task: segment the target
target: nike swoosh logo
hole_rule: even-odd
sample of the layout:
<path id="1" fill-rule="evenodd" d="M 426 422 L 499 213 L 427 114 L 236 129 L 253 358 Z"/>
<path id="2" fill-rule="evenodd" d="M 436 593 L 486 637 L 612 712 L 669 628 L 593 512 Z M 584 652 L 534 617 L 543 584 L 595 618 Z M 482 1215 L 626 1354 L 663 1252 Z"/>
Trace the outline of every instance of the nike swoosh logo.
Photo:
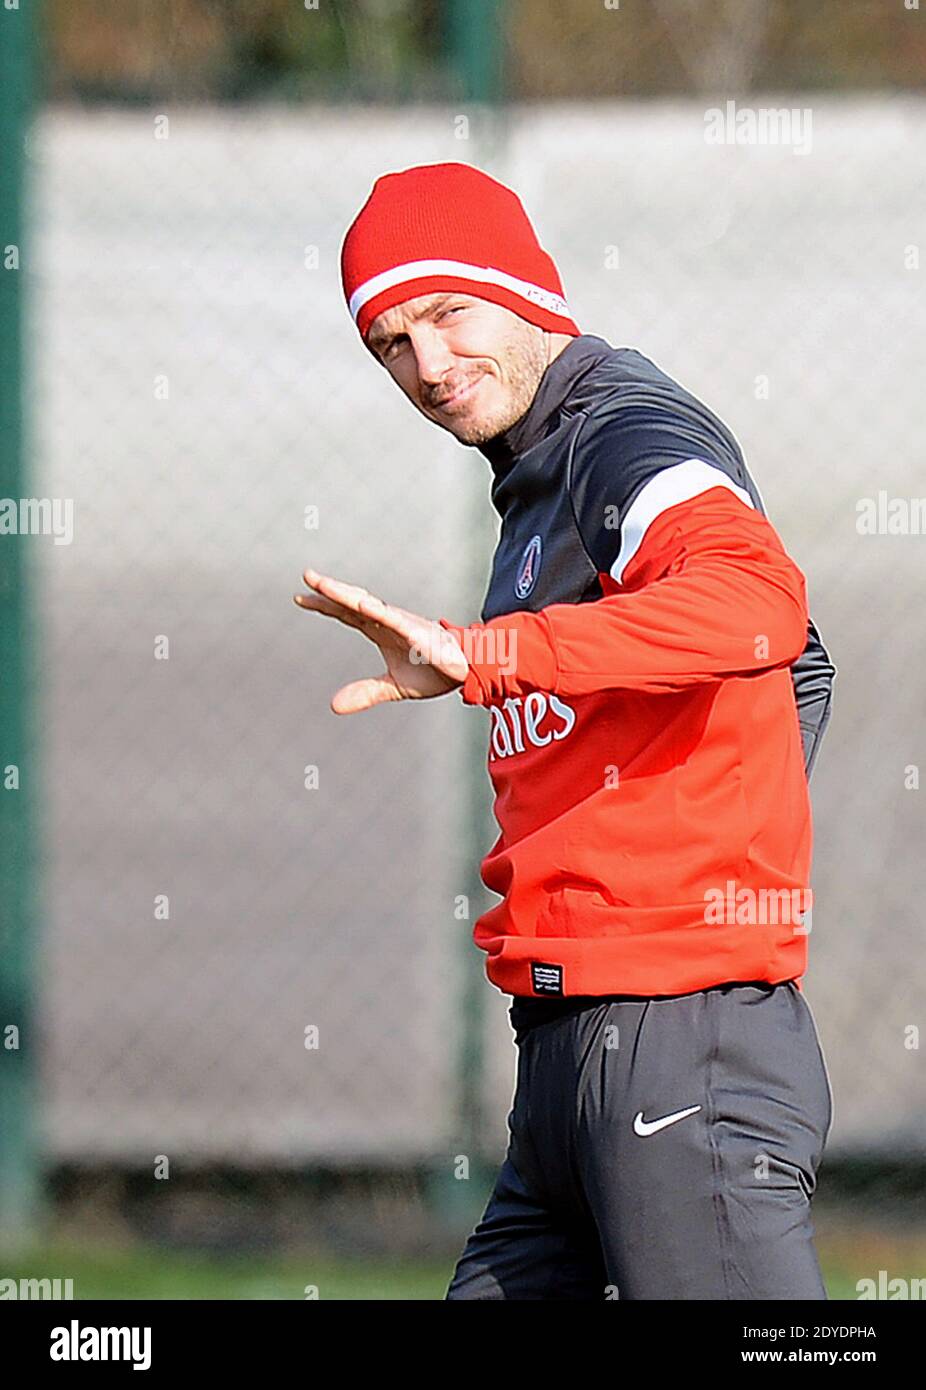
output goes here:
<path id="1" fill-rule="evenodd" d="M 643 1112 L 639 1112 L 635 1117 L 633 1124 L 634 1132 L 642 1136 L 647 1136 L 665 1128 L 698 1111 L 703 1107 L 696 1105 L 649 1122 L 643 1120 Z"/>

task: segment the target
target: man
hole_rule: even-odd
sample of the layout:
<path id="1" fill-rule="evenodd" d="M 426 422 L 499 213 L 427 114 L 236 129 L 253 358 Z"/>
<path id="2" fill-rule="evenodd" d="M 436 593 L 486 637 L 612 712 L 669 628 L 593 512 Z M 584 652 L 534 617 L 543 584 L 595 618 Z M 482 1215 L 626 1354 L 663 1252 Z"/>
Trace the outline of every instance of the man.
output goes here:
<path id="1" fill-rule="evenodd" d="M 331 708 L 349 714 L 389 700 L 437 697 L 452 690 L 492 713 L 488 757 L 500 835 L 481 865 L 484 883 L 503 898 L 475 924 L 491 982 L 510 995 L 519 1061 L 507 1156 L 484 1216 L 467 1243 L 446 1296 L 452 1299 L 826 1299 L 813 1243 L 810 1202 L 833 1113 L 829 1078 L 800 980 L 806 968 L 812 825 L 807 781 L 829 716 L 834 669 L 808 616 L 804 579 L 771 526 L 733 435 L 708 409 L 641 354 L 579 331 L 564 299 L 561 281 L 515 194 L 479 170 L 448 162 L 380 177 L 342 244 L 343 289 L 363 342 L 422 414 L 489 459 L 502 526 L 481 621 L 465 627 L 398 609 L 364 590 L 307 569 L 301 606 L 355 627 L 379 647 L 386 670 L 338 690 Z"/>

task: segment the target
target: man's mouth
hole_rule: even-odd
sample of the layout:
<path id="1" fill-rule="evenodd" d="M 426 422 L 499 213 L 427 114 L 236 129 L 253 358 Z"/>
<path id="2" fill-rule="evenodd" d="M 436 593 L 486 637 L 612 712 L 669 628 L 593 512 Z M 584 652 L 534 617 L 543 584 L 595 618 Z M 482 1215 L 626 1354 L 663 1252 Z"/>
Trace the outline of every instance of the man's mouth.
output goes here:
<path id="1" fill-rule="evenodd" d="M 443 411 L 452 410 L 469 397 L 482 380 L 481 376 L 466 383 L 451 396 L 437 403 L 434 408 Z"/>

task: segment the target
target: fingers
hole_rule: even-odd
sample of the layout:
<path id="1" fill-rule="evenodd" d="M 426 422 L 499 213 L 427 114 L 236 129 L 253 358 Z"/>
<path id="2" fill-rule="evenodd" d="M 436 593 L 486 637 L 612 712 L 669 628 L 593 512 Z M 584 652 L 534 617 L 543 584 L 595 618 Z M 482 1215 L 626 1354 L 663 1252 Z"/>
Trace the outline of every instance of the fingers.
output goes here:
<path id="1" fill-rule="evenodd" d="M 399 614 L 380 598 L 362 587 L 341 581 L 307 568 L 302 575 L 307 585 L 318 593 L 356 614 L 398 631 Z"/>
<path id="2" fill-rule="evenodd" d="M 320 574 L 308 567 L 303 574 L 304 582 L 319 594 L 356 612 L 361 612 L 360 605 L 363 600 L 374 598 L 364 588 L 337 580 L 332 577 Z M 382 600 L 375 601 L 384 607 Z"/>
<path id="3" fill-rule="evenodd" d="M 315 611 L 332 616 L 338 616 L 342 610 L 342 606 L 335 604 L 330 600 L 319 595 L 297 593 L 292 596 L 295 602 L 300 606 L 311 611 Z"/>
<path id="4" fill-rule="evenodd" d="M 335 618 L 369 636 L 370 621 L 343 603 L 317 593 L 307 594 L 297 593 L 293 595 L 294 602 L 301 608 Z"/>
<path id="5" fill-rule="evenodd" d="M 375 641 L 376 637 L 369 629 L 371 625 L 395 634 L 411 642 L 414 638 L 414 616 L 391 606 L 362 587 L 345 583 L 307 568 L 303 575 L 306 584 L 317 592 L 310 596 L 293 596 L 299 606 L 339 618 L 347 624 L 358 628 Z"/>
<path id="6" fill-rule="evenodd" d="M 350 714 L 368 709 L 382 703 L 400 700 L 402 697 L 391 680 L 384 677 L 368 677 L 351 683 L 343 687 L 331 698 L 330 707 L 337 714 Z"/>
<path id="7" fill-rule="evenodd" d="M 308 611 L 314 611 L 326 616 L 336 618 L 348 625 L 359 629 L 363 628 L 363 620 L 350 610 L 341 605 L 316 594 L 309 595 L 298 593 L 293 595 L 294 602 L 300 607 Z"/>

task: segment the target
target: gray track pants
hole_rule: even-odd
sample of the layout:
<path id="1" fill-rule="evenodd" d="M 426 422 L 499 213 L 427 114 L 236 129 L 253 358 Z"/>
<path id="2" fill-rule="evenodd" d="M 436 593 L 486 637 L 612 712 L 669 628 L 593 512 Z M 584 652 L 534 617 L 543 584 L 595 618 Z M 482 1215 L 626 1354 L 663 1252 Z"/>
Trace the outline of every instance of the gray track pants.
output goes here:
<path id="1" fill-rule="evenodd" d="M 452 1299 L 700 1299 L 723 1300 L 826 1299 L 815 1250 L 809 1204 L 833 1114 L 830 1083 L 810 1008 L 794 983 L 722 985 L 693 994 L 651 999 L 612 997 L 531 1029 L 520 1042 L 508 1153 L 482 1219 L 468 1241 L 445 1297 Z"/>

